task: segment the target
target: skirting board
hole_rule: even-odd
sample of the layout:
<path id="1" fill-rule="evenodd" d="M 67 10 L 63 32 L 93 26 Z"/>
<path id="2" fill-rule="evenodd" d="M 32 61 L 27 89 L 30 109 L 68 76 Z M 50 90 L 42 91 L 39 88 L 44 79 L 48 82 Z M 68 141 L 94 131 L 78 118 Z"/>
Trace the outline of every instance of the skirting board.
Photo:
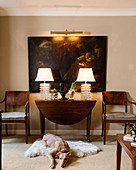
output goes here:
<path id="1" fill-rule="evenodd" d="M 58 135 L 56 134 L 62 135 L 66 134 L 70 135 L 74 135 L 78 136 L 82 135 L 86 135 L 86 130 L 45 130 L 45 133 L 52 133 Z M 106 131 L 107 135 L 113 135 L 120 134 L 124 133 L 123 130 L 108 130 Z M 9 132 L 8 130 L 9 134 L 25 135 L 25 130 L 9 130 Z M 101 135 L 101 130 L 90 130 L 90 135 Z M 33 135 L 40 135 L 41 133 L 41 131 L 39 130 L 30 130 L 30 134 Z M 2 134 L 5 135 L 5 130 L 2 130 Z"/>

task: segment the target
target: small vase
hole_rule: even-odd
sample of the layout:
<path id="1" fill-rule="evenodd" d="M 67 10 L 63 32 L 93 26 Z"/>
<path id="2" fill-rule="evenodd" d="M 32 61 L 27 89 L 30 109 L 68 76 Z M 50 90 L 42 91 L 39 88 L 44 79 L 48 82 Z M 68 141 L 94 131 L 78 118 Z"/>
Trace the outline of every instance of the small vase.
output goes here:
<path id="1" fill-rule="evenodd" d="M 57 100 L 58 96 L 58 93 L 52 93 L 51 96 L 51 100 Z"/>
<path id="2" fill-rule="evenodd" d="M 55 100 L 55 95 L 53 94 L 51 94 L 51 100 Z"/>
<path id="3" fill-rule="evenodd" d="M 73 90 L 69 90 L 68 94 L 69 96 L 69 100 L 74 100 L 74 95 L 75 91 Z"/>

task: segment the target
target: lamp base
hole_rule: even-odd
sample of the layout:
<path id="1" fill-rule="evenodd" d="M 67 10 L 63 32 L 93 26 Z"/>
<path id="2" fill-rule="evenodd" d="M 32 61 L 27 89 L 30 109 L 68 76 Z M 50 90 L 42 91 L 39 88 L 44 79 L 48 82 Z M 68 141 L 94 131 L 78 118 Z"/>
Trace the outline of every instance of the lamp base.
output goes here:
<path id="1" fill-rule="evenodd" d="M 50 84 L 48 83 L 41 83 L 40 86 L 40 99 L 48 99 L 49 101 L 50 97 Z"/>
<path id="2" fill-rule="evenodd" d="M 81 84 L 81 98 L 85 100 L 89 99 L 91 96 L 90 89 L 91 91 L 91 84 L 90 84 L 84 83 L 86 84 Z"/>

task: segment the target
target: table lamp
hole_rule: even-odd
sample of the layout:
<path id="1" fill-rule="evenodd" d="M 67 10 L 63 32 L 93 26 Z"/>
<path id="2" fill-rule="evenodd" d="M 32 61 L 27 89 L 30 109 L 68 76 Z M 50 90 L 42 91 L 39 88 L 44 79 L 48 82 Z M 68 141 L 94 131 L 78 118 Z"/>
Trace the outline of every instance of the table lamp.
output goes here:
<path id="1" fill-rule="evenodd" d="M 87 82 L 95 82 L 95 78 L 94 77 L 92 68 L 80 68 L 79 71 L 78 76 L 76 81 L 79 82 L 86 82 L 83 84 L 81 84 L 81 96 L 83 99 L 87 99 L 91 97 L 90 95 L 91 93 L 90 92 L 91 88 L 91 84 L 87 84 Z"/>
<path id="2" fill-rule="evenodd" d="M 51 70 L 51 68 L 38 68 L 38 71 L 37 76 L 35 80 L 36 81 L 44 81 L 44 83 L 40 83 L 40 98 L 43 99 L 49 99 L 50 97 L 50 84 L 49 83 L 45 83 L 45 82 L 50 81 L 54 81 Z"/>

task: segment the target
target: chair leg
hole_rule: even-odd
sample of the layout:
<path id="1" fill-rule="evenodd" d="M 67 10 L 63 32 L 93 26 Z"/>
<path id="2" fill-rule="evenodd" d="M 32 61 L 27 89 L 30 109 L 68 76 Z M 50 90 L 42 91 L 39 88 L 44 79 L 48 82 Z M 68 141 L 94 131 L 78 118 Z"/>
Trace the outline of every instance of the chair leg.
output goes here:
<path id="1" fill-rule="evenodd" d="M 124 134 L 126 134 L 127 126 L 126 122 L 125 124 L 124 129 Z"/>
<path id="2" fill-rule="evenodd" d="M 8 135 L 8 126 L 9 125 L 5 124 L 6 134 L 7 137 Z"/>
<path id="3" fill-rule="evenodd" d="M 106 120 L 104 120 L 104 125 L 103 123 L 104 128 L 103 126 L 104 130 L 104 145 L 106 145 Z"/>
<path id="4" fill-rule="evenodd" d="M 26 144 L 28 144 L 28 122 L 26 117 L 25 124 L 26 136 Z"/>

